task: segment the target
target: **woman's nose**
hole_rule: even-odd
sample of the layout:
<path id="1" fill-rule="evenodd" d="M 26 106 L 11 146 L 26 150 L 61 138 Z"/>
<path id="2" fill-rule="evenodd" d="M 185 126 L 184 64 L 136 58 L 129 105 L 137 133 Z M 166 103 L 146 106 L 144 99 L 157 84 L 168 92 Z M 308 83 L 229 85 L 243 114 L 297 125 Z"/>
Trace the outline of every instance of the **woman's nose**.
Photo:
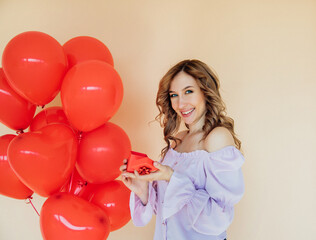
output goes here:
<path id="1" fill-rule="evenodd" d="M 186 102 L 184 98 L 179 96 L 178 101 L 178 108 L 181 109 L 185 107 L 186 103 Z"/>

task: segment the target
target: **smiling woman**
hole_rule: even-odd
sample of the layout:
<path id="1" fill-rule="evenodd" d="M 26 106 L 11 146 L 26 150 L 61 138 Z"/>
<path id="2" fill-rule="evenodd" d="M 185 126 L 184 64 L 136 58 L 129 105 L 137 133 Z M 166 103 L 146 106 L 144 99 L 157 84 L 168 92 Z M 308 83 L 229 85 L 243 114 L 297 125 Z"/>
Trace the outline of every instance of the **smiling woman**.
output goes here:
<path id="1" fill-rule="evenodd" d="M 205 140 L 212 130 L 218 127 L 224 127 L 223 132 L 229 132 L 233 139 L 233 143 L 240 151 L 241 143 L 234 131 L 234 120 L 226 115 L 226 108 L 219 91 L 220 83 L 215 73 L 204 63 L 198 60 L 185 60 L 180 62 L 170 69 L 160 81 L 159 88 L 157 95 L 156 104 L 160 112 L 156 119 L 160 121 L 164 131 L 164 138 L 167 145 L 162 151 L 163 156 L 171 146 L 171 142 L 175 144 L 174 149 L 178 144 L 182 142 L 183 133 L 178 133 L 182 119 L 190 133 L 201 135 L 198 144 Z"/>
<path id="2" fill-rule="evenodd" d="M 170 69 L 160 82 L 156 102 L 160 113 L 156 118 L 164 129 L 164 138 L 167 145 L 162 151 L 162 161 L 153 163 L 158 171 L 145 175 L 141 175 L 136 171 L 132 173 L 126 172 L 126 159 L 120 168 L 124 184 L 131 190 L 130 207 L 133 223 L 137 226 L 145 226 L 150 220 L 153 213 L 157 215 L 155 235 L 154 239 L 222 240 L 227 238 L 226 230 L 233 220 L 234 206 L 242 197 L 244 193 L 244 185 L 241 167 L 244 162 L 244 157 L 240 151 L 241 143 L 234 133 L 234 120 L 226 115 L 225 106 L 219 92 L 219 81 L 216 76 L 206 64 L 198 60 L 184 60 Z M 186 127 L 186 131 L 178 132 L 182 120 Z"/>

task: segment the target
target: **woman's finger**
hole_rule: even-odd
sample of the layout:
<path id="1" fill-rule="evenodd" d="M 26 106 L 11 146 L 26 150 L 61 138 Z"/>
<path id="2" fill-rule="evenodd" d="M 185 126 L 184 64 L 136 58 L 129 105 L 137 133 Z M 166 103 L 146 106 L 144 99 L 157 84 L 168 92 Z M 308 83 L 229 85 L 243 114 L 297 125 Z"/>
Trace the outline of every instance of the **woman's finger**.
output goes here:
<path id="1" fill-rule="evenodd" d="M 120 170 L 122 173 L 125 169 L 126 171 L 127 166 L 126 165 L 122 165 L 121 167 L 120 165 Z"/>
<path id="2" fill-rule="evenodd" d="M 125 185 L 125 186 L 129 187 L 131 185 L 131 181 L 129 181 L 129 179 L 123 176 L 122 177 L 122 181 Z"/>
<path id="3" fill-rule="evenodd" d="M 134 170 L 134 176 L 135 174 L 136 178 L 140 178 L 138 177 L 140 176 L 137 170 Z"/>
<path id="4" fill-rule="evenodd" d="M 125 172 L 121 174 L 123 175 L 121 176 L 128 178 L 135 178 L 135 175 L 133 173 Z"/>
<path id="5" fill-rule="evenodd" d="M 151 181 L 149 182 L 156 180 L 162 180 L 160 179 L 161 173 L 158 169 L 158 171 L 150 173 L 151 174 L 142 175 L 138 175 L 138 179 L 147 181 Z"/>

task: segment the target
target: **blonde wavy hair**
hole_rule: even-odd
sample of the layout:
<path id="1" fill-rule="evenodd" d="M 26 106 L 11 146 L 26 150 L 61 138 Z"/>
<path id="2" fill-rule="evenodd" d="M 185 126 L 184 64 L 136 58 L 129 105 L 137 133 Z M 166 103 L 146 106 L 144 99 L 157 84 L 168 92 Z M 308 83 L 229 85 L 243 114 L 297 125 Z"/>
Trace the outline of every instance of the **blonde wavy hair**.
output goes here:
<path id="1" fill-rule="evenodd" d="M 203 62 L 193 59 L 195 60 L 183 60 L 171 68 L 163 77 L 160 81 L 156 99 L 156 104 L 159 110 L 159 114 L 154 118 L 161 123 L 159 124 L 163 127 L 164 139 L 167 144 L 167 146 L 160 151 L 163 158 L 171 145 L 172 140 L 176 143 L 175 147 L 182 142 L 181 139 L 175 137 L 175 136 L 179 129 L 181 122 L 181 117 L 173 110 L 169 94 L 170 85 L 175 76 L 182 71 L 192 76 L 196 81 L 204 95 L 206 103 L 206 109 L 205 122 L 203 128 L 204 134 L 201 140 L 202 142 L 214 128 L 219 126 L 227 128 L 233 136 L 236 147 L 240 150 L 241 148 L 241 142 L 237 137 L 234 131 L 234 120 L 226 115 L 226 107 L 222 99 L 219 91 L 220 85 L 218 78 L 214 72 Z"/>

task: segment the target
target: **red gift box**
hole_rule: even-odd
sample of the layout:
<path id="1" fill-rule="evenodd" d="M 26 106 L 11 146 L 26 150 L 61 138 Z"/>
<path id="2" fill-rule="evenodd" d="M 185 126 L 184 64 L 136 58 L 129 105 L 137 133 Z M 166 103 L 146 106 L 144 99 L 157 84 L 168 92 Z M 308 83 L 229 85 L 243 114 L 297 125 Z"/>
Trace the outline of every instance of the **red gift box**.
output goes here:
<path id="1" fill-rule="evenodd" d="M 131 151 L 131 155 L 129 159 L 128 158 L 127 169 L 126 171 L 129 172 L 134 173 L 134 170 L 138 170 L 136 171 L 141 175 L 145 175 L 158 170 L 158 169 L 153 166 L 154 161 L 149 158 L 148 157 L 147 155 L 142 153 Z"/>

